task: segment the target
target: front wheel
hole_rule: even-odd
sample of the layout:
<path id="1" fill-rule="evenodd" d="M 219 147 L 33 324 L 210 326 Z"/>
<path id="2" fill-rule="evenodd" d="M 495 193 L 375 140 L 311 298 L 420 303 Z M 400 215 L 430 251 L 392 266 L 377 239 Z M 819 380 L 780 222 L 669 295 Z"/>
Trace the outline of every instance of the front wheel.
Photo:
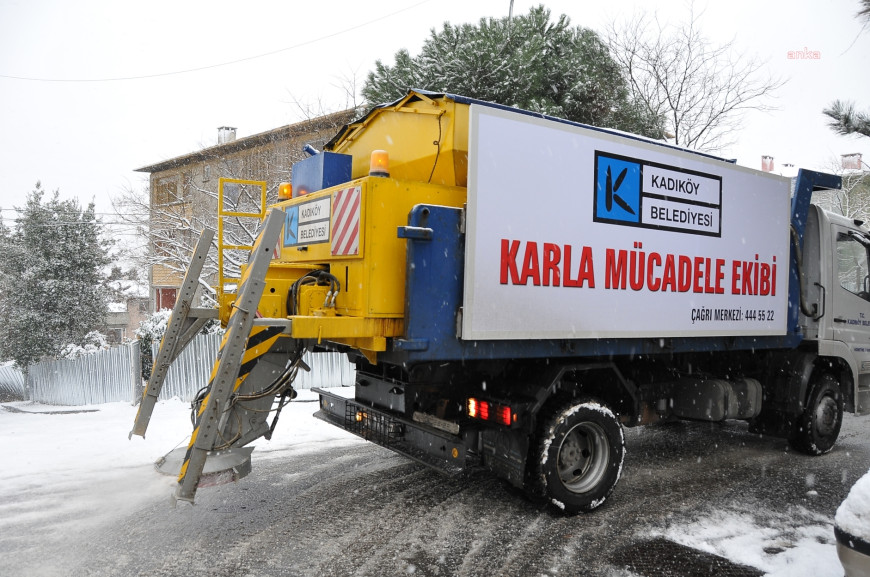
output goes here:
<path id="1" fill-rule="evenodd" d="M 535 492 L 542 493 L 556 506 L 568 513 L 589 512 L 600 506 L 611 494 L 620 477 L 625 451 L 622 427 L 616 415 L 606 406 L 594 400 L 562 404 L 555 410 L 543 416 L 531 462 L 532 482 Z"/>
<path id="2" fill-rule="evenodd" d="M 833 447 L 838 437 L 842 423 L 844 410 L 843 396 L 836 380 L 831 374 L 824 374 L 813 383 L 803 411 L 795 424 L 789 440 L 791 445 L 797 450 L 809 455 L 821 455 L 830 451 Z"/>

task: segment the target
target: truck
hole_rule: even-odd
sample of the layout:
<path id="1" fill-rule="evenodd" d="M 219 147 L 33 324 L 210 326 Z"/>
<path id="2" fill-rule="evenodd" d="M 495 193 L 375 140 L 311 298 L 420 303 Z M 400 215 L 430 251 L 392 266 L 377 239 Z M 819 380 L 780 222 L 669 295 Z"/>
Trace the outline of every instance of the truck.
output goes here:
<path id="1" fill-rule="evenodd" d="M 216 478 L 236 479 L 250 471 L 250 441 L 271 436 L 282 408 L 295 397 L 293 382 L 309 353 L 342 352 L 356 367 L 353 395 L 320 388 L 317 418 L 443 472 L 453 474 L 482 469 L 569 514 L 593 511 L 611 495 L 621 475 L 625 451 L 624 428 L 675 420 L 747 420 L 750 431 L 785 439 L 802 453 L 819 456 L 833 449 L 846 411 L 863 412 L 870 401 L 870 234 L 861 222 L 828 212 L 813 203 L 813 192 L 840 189 L 839 176 L 801 169 L 795 180 L 746 168 L 726 159 L 617 131 L 599 128 L 451 94 L 412 90 L 398 101 L 377 107 L 343 128 L 324 147 L 293 167 L 290 193 L 270 207 L 235 292 L 221 294 L 216 309 L 194 307 L 197 281 L 212 235 L 204 232 L 182 285 L 130 435 L 144 435 L 169 364 L 208 318 L 218 317 L 226 330 L 209 384 L 195 399 L 191 442 L 176 455 L 177 500 L 193 502 L 197 488 Z"/>

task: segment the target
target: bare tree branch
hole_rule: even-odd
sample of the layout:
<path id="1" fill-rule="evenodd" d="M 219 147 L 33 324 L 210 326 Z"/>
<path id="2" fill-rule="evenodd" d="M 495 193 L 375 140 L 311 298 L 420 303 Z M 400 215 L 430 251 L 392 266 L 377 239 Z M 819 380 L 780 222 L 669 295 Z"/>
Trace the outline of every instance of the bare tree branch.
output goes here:
<path id="1" fill-rule="evenodd" d="M 863 170 L 843 170 L 840 158 L 836 158 L 831 160 L 828 166 L 828 171 L 841 177 L 842 181 L 841 189 L 835 190 L 821 190 L 813 193 L 814 201 L 825 209 L 846 216 L 847 218 L 870 222 L 870 172 Z"/>
<path id="2" fill-rule="evenodd" d="M 666 119 L 666 133 L 678 145 L 705 151 L 716 151 L 731 145 L 744 113 L 749 110 L 771 110 L 767 100 L 785 82 L 763 73 L 764 62 L 736 53 L 733 40 L 722 45 L 715 45 L 702 35 L 698 25 L 701 17 L 690 5 L 689 19 L 683 24 L 662 24 L 655 14 L 640 13 L 623 22 L 611 22 L 606 29 L 607 41 L 613 56 L 620 66 L 635 99 L 646 107 L 650 113 Z"/>
<path id="3" fill-rule="evenodd" d="M 259 142 L 248 147 L 216 150 L 213 156 L 199 163 L 166 170 L 152 176 L 151 186 L 158 190 L 135 190 L 131 187 L 112 198 L 114 210 L 119 219 L 135 228 L 141 239 L 141 245 L 148 248 L 138 255 L 137 264 L 145 270 L 165 272 L 167 277 L 178 279 L 185 273 L 200 233 L 205 229 L 217 230 L 219 197 L 218 188 L 219 178 L 266 182 L 266 205 L 275 204 L 280 183 L 291 181 L 291 165 L 305 157 L 301 149 L 303 143 L 311 143 L 319 147 L 352 116 L 348 111 L 325 115 L 321 108 L 316 114 L 310 110 L 306 120 L 289 128 L 291 133 L 283 133 L 274 140 Z M 225 182 L 223 208 L 227 212 L 258 213 L 262 207 L 260 186 Z M 223 245 L 252 246 L 257 238 L 261 224 L 259 217 L 225 216 L 223 222 Z M 217 282 L 218 258 L 217 238 L 208 254 L 199 282 L 206 300 L 214 301 Z M 239 279 L 241 267 L 248 261 L 248 250 L 226 249 L 223 253 L 223 278 Z M 203 170 L 202 163 L 210 167 L 210 178 L 199 178 Z M 162 181 L 169 182 L 167 186 L 160 186 Z"/>

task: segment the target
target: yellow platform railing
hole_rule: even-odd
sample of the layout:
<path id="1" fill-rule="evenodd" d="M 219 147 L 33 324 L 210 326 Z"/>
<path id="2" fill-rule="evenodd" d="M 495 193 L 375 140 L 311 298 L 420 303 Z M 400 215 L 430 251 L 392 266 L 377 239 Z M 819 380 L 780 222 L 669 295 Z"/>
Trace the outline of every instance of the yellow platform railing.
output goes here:
<path id="1" fill-rule="evenodd" d="M 218 220 L 217 224 L 218 272 L 217 303 L 223 303 L 223 297 L 225 293 L 236 292 L 227 290 L 227 285 L 233 281 L 237 283 L 239 279 L 235 277 L 228 277 L 225 272 L 224 261 L 224 253 L 229 250 L 251 250 L 254 244 L 226 244 L 225 239 L 225 220 L 231 218 L 255 218 L 262 220 L 266 213 L 266 191 L 267 183 L 263 181 L 244 180 L 240 179 L 220 178 L 218 189 Z M 230 210 L 225 210 L 225 184 L 235 184 L 241 186 L 260 187 L 259 212 L 250 212 Z"/>

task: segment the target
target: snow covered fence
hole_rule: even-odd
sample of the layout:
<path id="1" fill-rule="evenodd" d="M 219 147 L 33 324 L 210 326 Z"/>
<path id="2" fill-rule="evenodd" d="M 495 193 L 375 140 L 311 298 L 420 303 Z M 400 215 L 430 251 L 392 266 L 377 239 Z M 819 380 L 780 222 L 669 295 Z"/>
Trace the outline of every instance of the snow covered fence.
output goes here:
<path id="1" fill-rule="evenodd" d="M 191 401 L 199 390 L 208 384 L 210 375 L 219 350 L 222 334 L 217 333 L 198 334 L 171 364 L 164 382 L 159 398 L 164 400 L 176 397 L 184 401 Z M 158 358 L 159 341 L 152 344 L 152 358 Z"/>
<path id="2" fill-rule="evenodd" d="M 139 341 L 84 355 L 74 359 L 61 359 L 36 363 L 30 366 L 27 377 L 27 384 L 30 400 L 49 404 L 64 405 L 77 405 L 96 404 L 120 401 L 134 402 L 135 389 L 140 371 Z"/>
<path id="3" fill-rule="evenodd" d="M 331 352 L 322 353 L 308 353 L 302 358 L 311 369 L 310 373 L 300 369 L 293 386 L 297 389 L 305 389 L 319 387 L 353 386 L 355 382 L 355 367 L 347 359 L 346 354 Z"/>
<path id="4" fill-rule="evenodd" d="M 0 365 L 0 399 L 25 399 L 25 387 L 23 374 L 11 364 Z"/>
<path id="5" fill-rule="evenodd" d="M 83 405 L 122 401 L 137 402 L 141 393 L 139 341 L 71 359 L 62 359 L 37 363 L 30 367 L 26 387 L 21 373 L 10 367 L 0 367 L 0 393 L 13 390 L 18 397 L 49 404 L 64 405 Z M 199 334 L 175 360 L 169 370 L 160 395 L 161 399 L 179 398 L 184 401 L 191 401 L 202 387 L 207 385 L 220 346 L 221 334 Z M 337 353 L 308 353 L 304 361 L 312 368 L 311 372 L 300 371 L 294 386 L 298 389 L 320 387 L 353 386 L 355 379 L 355 369 L 345 355 Z M 154 344 L 154 354 L 156 358 L 158 345 Z"/>
<path id="6" fill-rule="evenodd" d="M 176 397 L 185 401 L 193 400 L 198 390 L 207 385 L 220 346 L 221 334 L 198 334 L 183 352 L 176 358 L 169 370 L 159 398 L 166 399 Z M 311 368 L 311 372 L 300 371 L 294 384 L 297 389 L 320 387 L 353 386 L 355 379 L 355 369 L 344 354 L 336 353 L 308 353 L 303 359 Z M 159 342 L 152 346 L 153 358 L 157 357 Z"/>

